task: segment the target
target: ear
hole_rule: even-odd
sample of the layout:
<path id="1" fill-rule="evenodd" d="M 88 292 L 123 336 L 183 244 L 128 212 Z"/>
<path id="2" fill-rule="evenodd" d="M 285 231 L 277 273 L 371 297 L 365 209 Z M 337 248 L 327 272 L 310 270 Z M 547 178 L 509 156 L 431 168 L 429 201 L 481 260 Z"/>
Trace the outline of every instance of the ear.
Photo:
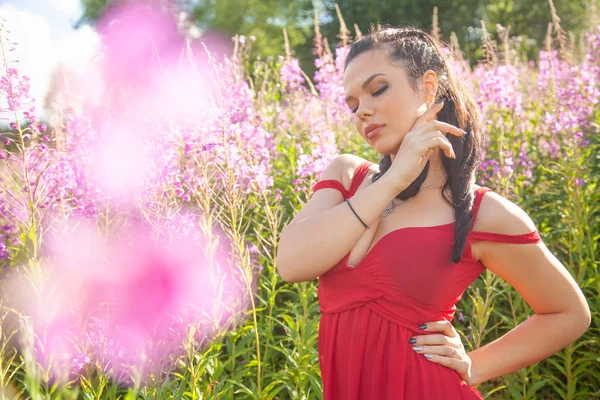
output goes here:
<path id="1" fill-rule="evenodd" d="M 439 79 L 437 74 L 432 70 L 427 70 L 422 77 L 422 93 L 424 97 L 424 100 L 429 108 L 435 101 L 438 89 L 438 85 Z"/>

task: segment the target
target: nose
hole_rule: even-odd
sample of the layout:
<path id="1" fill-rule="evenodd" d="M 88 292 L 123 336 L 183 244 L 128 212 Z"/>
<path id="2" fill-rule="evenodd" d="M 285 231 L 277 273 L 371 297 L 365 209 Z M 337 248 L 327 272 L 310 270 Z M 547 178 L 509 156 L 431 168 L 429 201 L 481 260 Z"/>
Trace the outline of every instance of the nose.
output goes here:
<path id="1" fill-rule="evenodd" d="M 361 105 L 357 111 L 356 114 L 359 119 L 363 121 L 364 121 L 366 117 L 369 117 L 373 115 L 373 112 L 370 107 Z"/>

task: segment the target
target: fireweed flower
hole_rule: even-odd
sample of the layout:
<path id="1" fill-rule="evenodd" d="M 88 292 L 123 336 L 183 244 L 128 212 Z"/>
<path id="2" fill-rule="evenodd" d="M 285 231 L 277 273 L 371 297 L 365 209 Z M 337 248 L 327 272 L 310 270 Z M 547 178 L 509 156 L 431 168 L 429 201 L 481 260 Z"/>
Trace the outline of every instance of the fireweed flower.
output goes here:
<path id="1" fill-rule="evenodd" d="M 547 131 L 551 133 L 550 138 L 546 137 L 540 138 L 540 147 L 554 159 L 558 158 L 561 154 L 561 147 L 568 144 L 573 139 L 578 146 L 585 147 L 587 142 L 582 133 L 589 128 L 593 111 L 597 105 L 600 94 L 599 84 L 600 76 L 600 68 L 595 62 L 597 55 L 596 41 L 593 34 L 587 36 L 588 43 L 586 51 L 586 61 L 579 65 L 572 65 L 565 61 L 560 59 L 557 50 L 549 52 L 541 50 L 537 90 L 541 99 L 553 99 L 552 107 L 556 112 L 545 112 L 542 119 L 542 131 Z"/>
<path id="2" fill-rule="evenodd" d="M 72 221 L 62 227 L 56 224 L 48 235 L 47 254 L 55 260 L 53 265 L 45 266 L 51 271 L 48 282 L 38 296 L 33 296 L 33 286 L 11 284 L 12 301 L 17 303 L 17 308 L 32 317 L 37 339 L 35 343 L 37 357 L 44 366 L 52 368 L 55 375 L 59 376 L 78 367 L 81 352 L 76 349 L 84 349 L 89 358 L 112 368 L 116 379 L 130 377 L 134 367 L 146 370 L 174 360 L 182 354 L 181 346 L 189 328 L 195 326 L 199 341 L 206 343 L 228 323 L 237 321 L 248 308 L 248 295 L 241 271 L 231 259 L 227 242 L 220 238 L 213 258 L 207 258 L 206 243 L 198 226 L 189 226 L 189 222 L 172 222 L 171 243 L 166 234 L 159 234 L 142 222 L 129 222 L 127 227 L 119 227 L 106 238 L 101 238 L 92 224 Z M 76 332 L 84 332 L 83 342 L 77 339 Z"/>
<path id="3" fill-rule="evenodd" d="M 299 156 L 297 162 L 297 190 L 308 190 L 301 187 L 309 178 L 320 175 L 325 168 L 339 152 L 336 143 L 336 132 L 341 131 L 347 136 L 353 129 L 350 125 L 350 111 L 345 103 L 343 87 L 343 65 L 350 47 L 339 47 L 335 53 L 335 57 L 327 52 L 315 60 L 316 71 L 314 77 L 318 98 L 305 91 L 300 104 L 294 104 L 295 108 L 300 108 L 302 112 L 282 113 L 281 118 L 284 122 L 284 126 L 294 126 L 309 137 L 308 142 L 308 147 L 298 143 L 297 152 Z"/>
<path id="4" fill-rule="evenodd" d="M 289 60 L 279 61 L 283 63 L 279 71 L 282 84 L 283 84 L 288 92 L 295 92 L 305 88 L 301 85 L 306 81 L 302 75 L 298 59 L 292 58 Z"/>
<path id="5" fill-rule="evenodd" d="M 523 72 L 511 65 L 501 65 L 488 69 L 483 66 L 478 66 L 473 72 L 474 77 L 478 82 L 479 86 L 477 100 L 479 106 L 483 114 L 490 117 L 492 112 L 505 111 L 509 112 L 517 117 L 521 115 L 522 111 L 522 99 L 519 76 Z"/>

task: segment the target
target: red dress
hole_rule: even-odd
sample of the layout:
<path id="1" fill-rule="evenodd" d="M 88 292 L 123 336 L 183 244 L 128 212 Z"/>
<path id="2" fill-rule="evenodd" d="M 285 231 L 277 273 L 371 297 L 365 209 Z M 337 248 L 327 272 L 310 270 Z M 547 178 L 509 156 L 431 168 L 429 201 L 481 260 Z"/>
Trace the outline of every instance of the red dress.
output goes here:
<path id="1" fill-rule="evenodd" d="M 472 258 L 470 242 L 480 240 L 514 243 L 535 243 L 541 240 L 538 231 L 515 236 L 480 232 L 470 232 L 462 259 L 457 265 L 450 260 L 454 238 L 454 222 L 444 225 L 421 227 L 406 227 L 394 230 L 382 237 L 356 267 L 347 266 L 347 262 L 350 252 L 337 264 L 319 278 L 318 296 L 321 314 L 318 345 L 324 400 L 395 400 L 484 399 L 480 393 L 461 379 L 456 371 L 431 361 L 412 350 L 409 340 L 412 336 L 429 334 L 416 328 L 426 322 L 442 320 L 452 321 L 457 304 L 465 290 L 486 268 L 482 263 Z M 365 162 L 357 169 L 349 192 L 336 180 L 326 180 L 317 183 L 313 189 L 332 188 L 342 191 L 345 199 L 351 197 L 366 175 L 371 162 Z M 474 221 L 483 195 L 492 189 L 482 187 L 476 191 L 473 209 Z"/>

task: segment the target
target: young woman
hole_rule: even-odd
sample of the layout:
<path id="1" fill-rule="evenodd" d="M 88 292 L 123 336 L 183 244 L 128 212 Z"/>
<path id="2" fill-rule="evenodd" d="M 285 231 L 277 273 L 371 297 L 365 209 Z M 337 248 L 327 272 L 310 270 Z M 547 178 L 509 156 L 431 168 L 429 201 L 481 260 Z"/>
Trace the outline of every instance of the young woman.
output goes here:
<path id="1" fill-rule="evenodd" d="M 515 204 L 487 188 L 474 185 L 482 144 L 480 115 L 472 97 L 454 75 L 444 52 L 431 36 L 415 28 L 385 28 L 373 32 L 353 44 L 345 63 L 344 88 L 358 134 L 383 157 L 378 166 L 348 153 L 335 158 L 325 170 L 310 200 L 281 233 L 277 262 L 278 271 L 284 280 L 295 283 L 319 278 L 320 327 L 319 352 L 325 400 L 384 399 L 483 399 L 473 386 L 540 361 L 577 339 L 590 326 L 591 313 L 580 289 L 562 264 L 548 251 L 529 216 Z M 536 314 L 497 340 L 467 354 L 451 321 L 464 290 L 487 268 L 515 287 Z"/>

